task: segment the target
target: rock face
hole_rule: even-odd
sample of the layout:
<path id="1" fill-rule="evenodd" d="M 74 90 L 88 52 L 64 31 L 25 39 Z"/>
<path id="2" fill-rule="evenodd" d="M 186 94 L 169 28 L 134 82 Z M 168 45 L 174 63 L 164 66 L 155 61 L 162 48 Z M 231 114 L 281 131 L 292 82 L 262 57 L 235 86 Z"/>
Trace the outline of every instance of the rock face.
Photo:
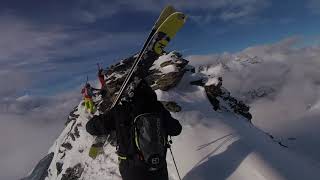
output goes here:
<path id="1" fill-rule="evenodd" d="M 171 112 L 179 112 L 181 111 L 181 107 L 175 102 L 171 101 L 162 101 L 162 103 L 167 110 Z"/>
<path id="2" fill-rule="evenodd" d="M 231 110 L 235 113 L 240 115 L 244 117 L 250 122 L 251 122 L 252 116 L 249 111 L 250 110 L 249 106 L 245 104 L 241 101 L 238 101 L 236 98 L 232 97 L 229 91 L 219 85 L 215 84 L 212 84 L 206 85 L 205 81 L 209 81 L 206 79 L 201 79 L 194 81 L 190 82 L 191 85 L 195 85 L 204 87 L 206 93 L 208 98 L 214 109 L 215 110 L 227 109 Z M 228 104 L 228 107 L 221 105 L 220 101 L 222 101 L 222 100 Z"/>
<path id="3" fill-rule="evenodd" d="M 188 69 L 186 68 L 188 63 L 188 61 L 182 58 L 181 54 L 180 54 L 176 52 L 172 52 L 167 55 L 159 58 L 159 60 L 157 61 L 152 69 L 156 69 L 157 71 L 150 75 L 149 79 L 152 80 L 153 84 L 153 89 L 159 89 L 165 91 L 175 87 L 180 81 L 184 74 Z"/>
<path id="4" fill-rule="evenodd" d="M 182 58 L 181 54 L 176 52 L 172 52 L 167 54 L 160 57 L 149 70 L 148 75 L 146 79 L 151 86 L 154 90 L 159 89 L 166 91 L 170 89 L 175 87 L 180 81 L 187 69 L 186 67 L 188 63 L 188 61 Z M 103 99 L 103 103 L 100 106 L 100 110 L 103 111 L 109 107 L 111 103 L 115 98 L 117 93 L 120 88 L 135 59 L 135 55 L 131 57 L 127 58 L 114 65 L 112 65 L 105 71 L 107 96 Z"/>
<path id="5" fill-rule="evenodd" d="M 69 168 L 68 167 L 66 171 L 62 176 L 61 180 L 78 180 L 81 176 L 84 170 L 84 169 L 80 163 L 76 165 L 73 167 Z"/>
<path id="6" fill-rule="evenodd" d="M 48 168 L 50 165 L 54 156 L 54 153 L 52 152 L 44 157 L 44 158 L 40 160 L 34 169 L 28 177 L 27 177 L 20 180 L 43 180 L 47 177 L 48 173 Z"/>

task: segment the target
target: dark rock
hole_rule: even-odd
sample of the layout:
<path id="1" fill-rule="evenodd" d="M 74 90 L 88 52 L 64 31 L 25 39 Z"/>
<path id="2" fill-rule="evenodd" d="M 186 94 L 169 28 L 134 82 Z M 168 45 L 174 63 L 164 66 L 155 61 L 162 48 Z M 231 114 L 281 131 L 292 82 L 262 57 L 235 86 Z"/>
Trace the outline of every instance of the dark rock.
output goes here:
<path id="1" fill-rule="evenodd" d="M 166 61 L 162 63 L 161 62 L 160 67 L 163 67 L 174 64 L 172 61 Z"/>
<path id="2" fill-rule="evenodd" d="M 177 72 L 173 72 L 163 75 L 160 79 L 156 81 L 156 86 L 157 84 L 158 89 L 165 91 L 166 91 L 174 87 L 179 83 L 183 76 L 185 71 L 181 71 Z"/>
<path id="3" fill-rule="evenodd" d="M 61 173 L 63 165 L 63 163 L 59 162 L 56 163 L 57 175 L 59 175 Z"/>
<path id="4" fill-rule="evenodd" d="M 81 165 L 80 163 L 71 168 L 70 167 L 66 169 L 65 173 L 62 176 L 61 180 L 78 180 L 81 176 L 84 170 L 84 169 Z"/>
<path id="5" fill-rule="evenodd" d="M 72 148 L 72 145 L 68 142 L 66 142 L 61 145 L 61 146 L 69 150 L 73 149 Z"/>
<path id="6" fill-rule="evenodd" d="M 161 102 L 168 111 L 173 112 L 180 112 L 182 108 L 175 102 L 171 101 L 163 101 Z"/>
<path id="7" fill-rule="evenodd" d="M 227 102 L 231 109 L 233 109 L 234 113 L 238 114 L 242 116 L 248 120 L 251 123 L 252 116 L 250 112 L 249 113 L 250 107 L 245 104 L 241 101 L 238 101 L 236 98 L 232 97 L 228 91 L 224 89 L 223 91 L 221 88 L 221 83 L 220 86 L 214 85 L 205 86 L 205 90 L 208 98 L 214 109 L 214 110 L 218 110 L 220 107 L 220 103 L 218 99 L 218 98 L 222 98 L 223 100 Z"/>
<path id="8" fill-rule="evenodd" d="M 44 157 L 44 158 L 40 160 L 29 176 L 21 179 L 22 180 L 43 180 L 47 177 L 48 173 L 48 169 L 51 163 L 54 156 L 54 153 L 52 152 Z"/>
<path id="9" fill-rule="evenodd" d="M 70 136 L 73 141 L 75 141 L 75 137 L 74 134 L 70 133 Z"/>
<path id="10" fill-rule="evenodd" d="M 211 86 L 206 86 L 204 87 L 206 92 L 206 94 L 208 98 L 208 99 L 212 105 L 214 109 L 214 110 L 218 110 L 220 107 L 220 103 L 218 99 L 216 98 L 219 96 L 221 96 L 221 89 L 216 87 L 215 85 L 209 85 Z"/>
<path id="11" fill-rule="evenodd" d="M 65 126 L 66 126 L 72 121 L 77 119 L 80 115 L 79 114 L 75 114 L 76 111 L 78 111 L 77 105 L 76 107 L 74 107 L 72 111 L 70 113 L 68 117 L 66 123 L 65 121 Z"/>
<path id="12" fill-rule="evenodd" d="M 185 67 L 186 71 L 190 71 L 191 73 L 195 73 L 196 71 L 194 66 L 188 65 Z"/>
<path id="13" fill-rule="evenodd" d="M 205 80 L 201 79 L 200 80 L 192 81 L 189 83 L 192 85 L 200 86 L 204 86 L 205 84 L 203 81 Z"/>
<path id="14" fill-rule="evenodd" d="M 78 139 L 80 136 L 79 130 L 77 125 L 74 130 L 74 134 Z"/>

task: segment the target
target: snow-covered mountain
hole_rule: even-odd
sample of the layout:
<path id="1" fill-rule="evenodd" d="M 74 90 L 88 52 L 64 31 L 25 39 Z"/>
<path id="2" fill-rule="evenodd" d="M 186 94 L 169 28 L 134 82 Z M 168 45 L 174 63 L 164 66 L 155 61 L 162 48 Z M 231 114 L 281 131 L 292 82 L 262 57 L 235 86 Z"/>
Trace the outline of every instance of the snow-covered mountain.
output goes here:
<path id="1" fill-rule="evenodd" d="M 207 65 L 191 66 L 178 52 L 172 52 L 160 57 L 150 69 L 150 75 L 147 79 L 155 90 L 159 98 L 170 111 L 172 115 L 182 123 L 183 129 L 181 135 L 173 139 L 173 151 L 180 173 L 184 180 L 208 180 L 215 179 L 246 180 L 250 179 L 263 180 L 280 180 L 284 179 L 297 180 L 305 179 L 316 180 L 320 177 L 320 167 L 313 161 L 287 148 L 276 138 L 257 128 L 252 124 L 255 120 L 249 112 L 250 108 L 245 104 L 266 96 L 271 97 L 276 86 L 266 84 L 234 93 L 228 92 L 228 87 L 223 84 L 221 88 L 218 87 L 218 77 L 225 78 L 230 71 L 241 71 L 245 68 L 249 68 L 263 62 L 263 59 L 244 55 L 233 57 L 226 55 L 217 57 L 217 61 Z M 104 148 L 104 153 L 93 160 L 87 155 L 94 138 L 86 132 L 85 127 L 86 123 L 90 117 L 84 109 L 82 101 L 70 114 L 65 128 L 49 150 L 48 155 L 44 157 L 25 180 L 38 180 L 42 179 L 51 180 L 59 179 L 64 180 L 98 180 L 107 179 L 114 180 L 121 179 L 118 169 L 118 162 L 114 147 L 108 144 Z M 99 111 L 105 110 L 109 105 L 112 98 L 121 85 L 124 77 L 134 58 L 130 57 L 106 69 L 108 92 L 108 98 L 103 99 L 99 97 L 95 100 L 99 106 Z M 168 153 L 167 159 L 170 180 L 178 180 L 171 156 Z M 212 108 L 219 106 L 217 112 Z M 247 92 L 247 96 L 243 96 L 243 92 Z M 234 94 L 241 99 L 233 97 Z"/>

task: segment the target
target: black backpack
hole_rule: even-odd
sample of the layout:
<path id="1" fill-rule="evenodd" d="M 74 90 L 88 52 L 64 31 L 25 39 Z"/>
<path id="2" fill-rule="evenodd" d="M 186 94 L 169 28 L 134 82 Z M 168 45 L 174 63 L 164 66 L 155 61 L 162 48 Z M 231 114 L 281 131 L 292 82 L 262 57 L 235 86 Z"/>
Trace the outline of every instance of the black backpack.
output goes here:
<path id="1" fill-rule="evenodd" d="M 157 113 L 145 113 L 139 115 L 135 117 L 134 122 L 134 143 L 142 160 L 149 166 L 151 171 L 159 169 L 165 165 L 166 157 L 166 150 L 168 147 L 167 135 L 164 126 L 164 122 L 161 114 Z"/>

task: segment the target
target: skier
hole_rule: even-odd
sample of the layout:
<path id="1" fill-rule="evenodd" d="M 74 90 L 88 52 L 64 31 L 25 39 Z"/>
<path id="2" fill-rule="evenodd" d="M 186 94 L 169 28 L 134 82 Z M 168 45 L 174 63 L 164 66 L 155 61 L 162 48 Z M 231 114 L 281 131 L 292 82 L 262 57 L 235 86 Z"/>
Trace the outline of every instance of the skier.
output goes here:
<path id="1" fill-rule="evenodd" d="M 105 97 L 107 93 L 106 88 L 105 74 L 104 73 L 102 68 L 100 68 L 99 64 L 98 67 L 98 78 L 100 82 L 101 86 L 100 91 L 100 93 L 103 99 Z"/>
<path id="2" fill-rule="evenodd" d="M 95 96 L 93 92 L 93 89 L 89 83 L 86 83 L 84 88 L 83 88 L 81 92 L 84 98 L 85 103 L 85 107 L 88 112 L 92 114 L 96 111 L 95 110 L 94 104 L 92 98 L 94 96 Z"/>
<path id="3" fill-rule="evenodd" d="M 99 68 L 98 73 L 98 77 L 101 85 L 101 89 L 103 89 L 106 85 L 104 73 L 102 68 Z"/>
<path id="4" fill-rule="evenodd" d="M 156 158 L 152 158 L 152 163 L 157 163 L 162 162 L 161 165 L 156 168 L 150 165 L 146 160 L 146 156 L 142 153 L 146 149 L 149 151 L 154 149 L 145 144 L 144 144 L 137 148 L 139 138 L 137 136 L 136 125 L 134 125 L 139 117 L 148 114 L 159 114 L 163 123 L 163 128 L 161 132 L 160 131 L 152 132 L 158 137 L 164 130 L 165 138 L 158 138 L 166 142 L 167 142 L 168 136 L 176 136 L 181 133 L 182 127 L 177 119 L 172 118 L 170 114 L 158 100 L 155 93 L 145 81 L 135 77 L 134 81 L 129 86 L 127 91 L 124 95 L 125 97 L 121 99 L 120 103 L 102 115 L 95 116 L 86 124 L 86 130 L 92 135 L 100 136 L 108 133 L 113 130 L 116 130 L 117 144 L 117 153 L 119 157 L 119 170 L 123 180 L 168 180 L 167 164 L 165 158 L 168 146 L 168 144 L 155 143 L 165 147 L 163 150 L 164 157 L 162 159 Z M 145 133 L 151 126 L 143 124 L 144 126 L 148 126 L 148 128 L 143 128 Z M 154 139 L 154 136 L 149 136 L 145 139 Z"/>

